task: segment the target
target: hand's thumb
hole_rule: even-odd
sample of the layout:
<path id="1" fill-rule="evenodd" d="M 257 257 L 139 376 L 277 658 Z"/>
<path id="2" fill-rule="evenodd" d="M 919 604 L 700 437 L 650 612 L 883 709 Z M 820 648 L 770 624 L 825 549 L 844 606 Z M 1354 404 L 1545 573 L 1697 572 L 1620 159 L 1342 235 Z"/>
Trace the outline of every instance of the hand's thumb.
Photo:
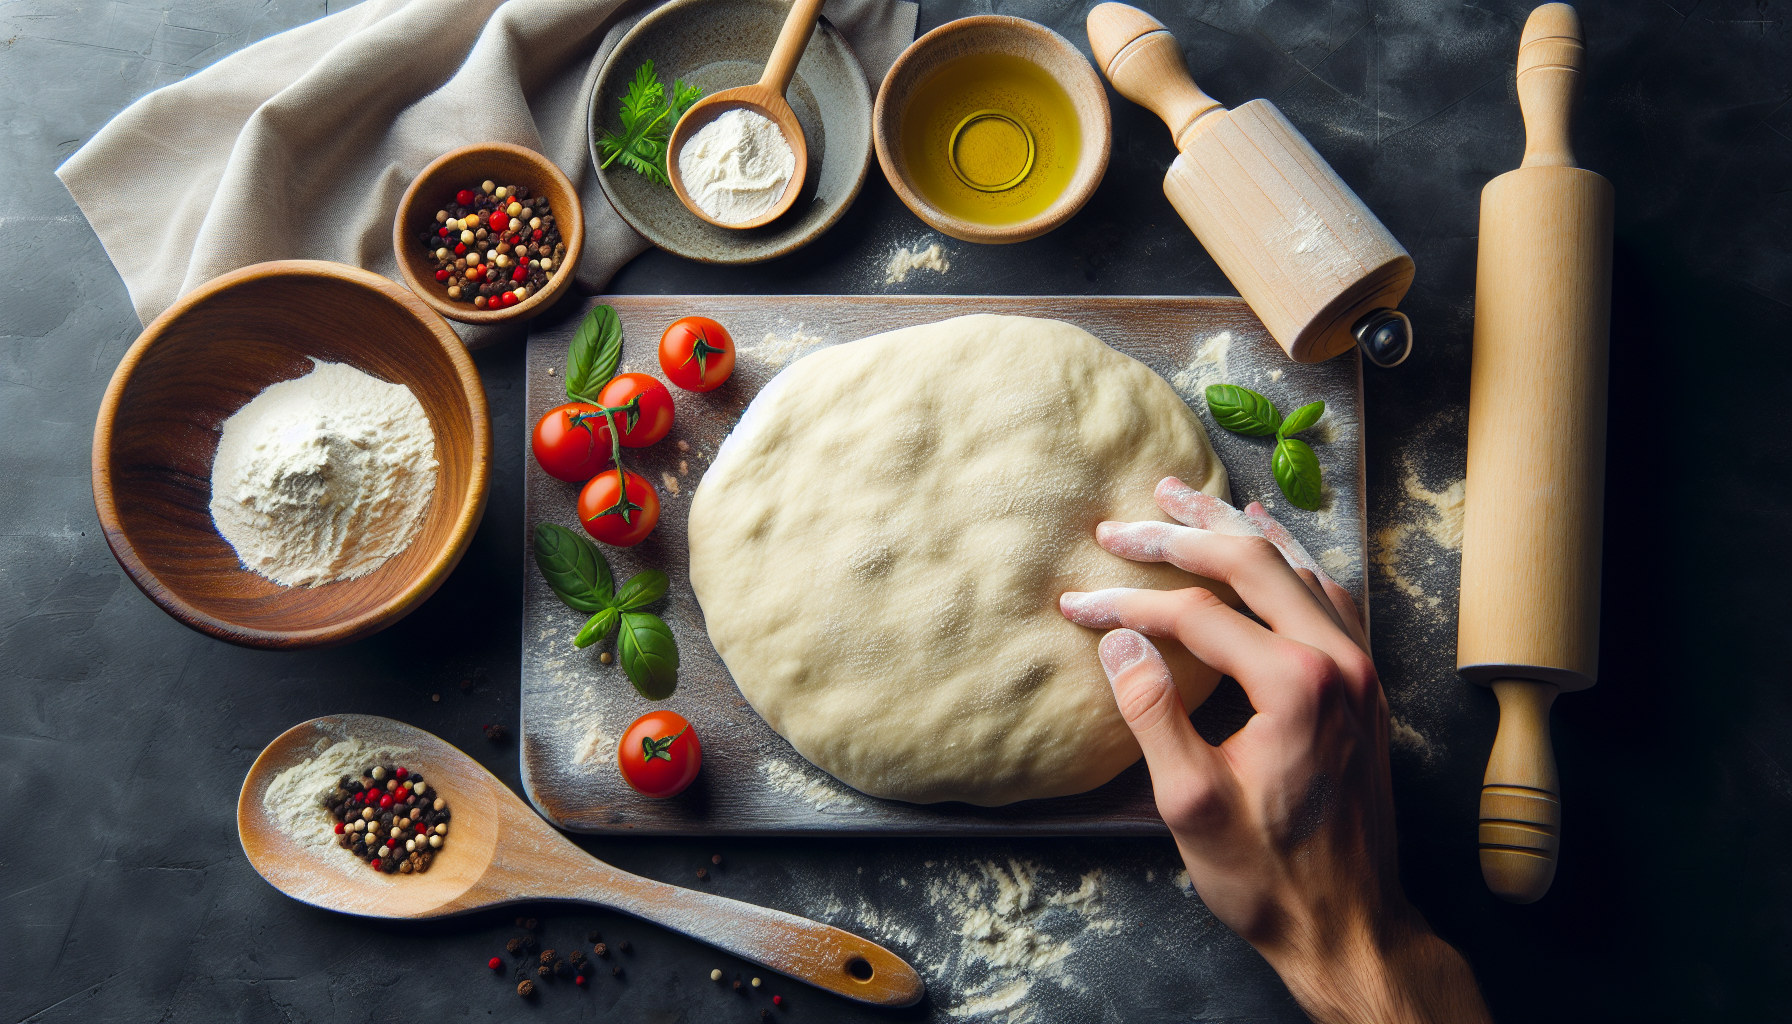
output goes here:
<path id="1" fill-rule="evenodd" d="M 1146 637 L 1130 629 L 1115 629 L 1104 636 L 1099 646 L 1099 657 L 1113 688 L 1118 707 L 1144 752 L 1159 806 L 1173 830 L 1186 823 L 1171 820 L 1171 807 L 1181 809 L 1206 802 L 1201 798 L 1213 793 L 1215 751 L 1194 729 L 1165 659 Z"/>

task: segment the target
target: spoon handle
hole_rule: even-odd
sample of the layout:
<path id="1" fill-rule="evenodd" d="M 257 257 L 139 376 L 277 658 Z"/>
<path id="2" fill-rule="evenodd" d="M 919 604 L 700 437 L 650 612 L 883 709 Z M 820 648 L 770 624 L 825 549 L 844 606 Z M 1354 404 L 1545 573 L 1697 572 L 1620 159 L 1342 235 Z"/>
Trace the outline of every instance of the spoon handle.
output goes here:
<path id="1" fill-rule="evenodd" d="M 924 984 L 918 973 L 900 957 L 871 941 L 842 930 L 787 913 L 636 876 L 594 859 L 583 858 L 584 863 L 565 875 L 565 887 L 543 895 L 582 902 L 617 910 L 692 937 L 746 960 L 861 1003 L 894 1007 L 914 1005 L 924 993 Z"/>
<path id="2" fill-rule="evenodd" d="M 769 59 L 759 84 L 774 91 L 779 97 L 783 96 L 794 74 L 795 69 L 812 35 L 823 4 L 823 0 L 793 0 L 792 6 Z"/>

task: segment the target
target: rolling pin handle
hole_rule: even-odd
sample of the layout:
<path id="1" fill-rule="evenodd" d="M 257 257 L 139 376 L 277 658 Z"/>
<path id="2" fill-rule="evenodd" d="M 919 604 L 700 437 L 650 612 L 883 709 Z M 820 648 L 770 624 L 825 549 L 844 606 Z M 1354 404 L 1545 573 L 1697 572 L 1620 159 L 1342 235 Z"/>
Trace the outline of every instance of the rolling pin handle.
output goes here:
<path id="1" fill-rule="evenodd" d="M 1390 368 L 1400 365 L 1411 354 L 1413 343 L 1413 331 L 1409 318 L 1397 310 L 1383 307 L 1373 310 L 1361 317 L 1352 327 L 1352 332 L 1364 356 L 1377 367 Z"/>
<path id="2" fill-rule="evenodd" d="M 1098 5 L 1088 15 L 1086 26 L 1095 60 L 1118 93 L 1156 113 L 1168 126 L 1178 148 L 1182 149 L 1196 122 L 1209 113 L 1223 110 L 1224 106 L 1203 92 L 1192 80 L 1176 40 L 1159 21 L 1147 13 L 1126 4 L 1111 2 Z"/>
<path id="3" fill-rule="evenodd" d="M 1500 706 L 1500 722 L 1485 775 L 1479 814 L 1480 863 L 1488 889 L 1507 902 L 1526 904 L 1539 900 L 1549 889 L 1556 871 L 1561 819 L 1559 779 L 1549 732 L 1549 711 L 1560 689 L 1554 684 L 1522 679 L 1502 679 L 1491 682 Z"/>
<path id="4" fill-rule="evenodd" d="M 1573 110 L 1580 88 L 1585 59 L 1584 39 L 1578 14 L 1571 5 L 1552 2 L 1535 9 L 1528 18 L 1522 34 L 1517 63 L 1517 91 L 1526 131 L 1526 148 L 1521 167 L 1552 166 L 1577 167 L 1570 138 Z"/>

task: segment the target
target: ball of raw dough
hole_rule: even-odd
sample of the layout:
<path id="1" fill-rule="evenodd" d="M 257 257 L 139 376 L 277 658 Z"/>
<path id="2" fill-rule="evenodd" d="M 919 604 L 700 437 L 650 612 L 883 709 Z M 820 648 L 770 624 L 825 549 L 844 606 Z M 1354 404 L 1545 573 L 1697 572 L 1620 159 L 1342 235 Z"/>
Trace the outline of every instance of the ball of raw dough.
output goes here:
<path id="1" fill-rule="evenodd" d="M 1209 582 L 1167 565 L 1128 562 L 1101 550 L 1092 537 L 1101 520 L 1169 520 L 1153 502 L 1153 486 L 1167 474 L 1217 496 L 1227 497 L 1226 476 L 1196 416 L 1156 373 L 1076 327 L 1054 320 L 976 314 L 896 331 L 809 354 L 763 388 L 702 479 L 689 513 L 690 576 L 713 642 L 752 707 L 805 757 L 850 786 L 876 796 L 923 803 L 952 800 L 988 805 L 1083 792 L 1108 781 L 1140 756 L 1096 657 L 1100 632 L 1069 624 L 1056 608 L 1061 592 L 1120 586 L 1177 589 Z M 1172 640 L 1161 643 L 1188 708 L 1207 698 L 1218 677 Z"/>

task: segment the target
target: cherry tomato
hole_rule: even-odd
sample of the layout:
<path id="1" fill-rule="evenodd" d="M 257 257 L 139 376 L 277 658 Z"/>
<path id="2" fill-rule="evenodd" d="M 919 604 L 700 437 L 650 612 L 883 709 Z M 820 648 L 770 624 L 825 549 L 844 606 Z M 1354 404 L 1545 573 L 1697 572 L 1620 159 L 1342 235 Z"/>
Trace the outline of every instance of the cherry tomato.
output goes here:
<path id="1" fill-rule="evenodd" d="M 703 317 L 691 316 L 674 321 L 663 333 L 659 346 L 659 359 L 662 369 L 670 381 L 685 390 L 704 392 L 717 388 L 729 378 L 735 365 L 735 346 L 727 330 L 715 320 Z"/>
<path id="2" fill-rule="evenodd" d="M 633 429 L 629 429 L 626 413 L 617 413 L 617 426 L 622 430 L 621 445 L 633 448 L 645 447 L 662 439 L 671 429 L 674 419 L 674 402 L 665 385 L 650 375 L 638 373 L 624 373 L 616 376 L 599 392 L 598 398 L 600 405 L 610 408 L 623 406 L 639 397 L 639 414 Z"/>
<path id="3" fill-rule="evenodd" d="M 659 518 L 660 504 L 656 489 L 643 477 L 631 471 L 624 470 L 629 508 L 627 522 L 616 508 L 619 494 L 618 474 L 613 468 L 593 477 L 581 492 L 578 503 L 578 515 L 587 532 L 599 541 L 619 547 L 628 547 L 639 543 L 652 531 Z"/>
<path id="4" fill-rule="evenodd" d="M 559 406 L 543 416 L 534 429 L 532 440 L 533 453 L 543 470 L 558 479 L 583 484 L 609 465 L 612 448 L 608 425 L 602 416 L 575 422 L 573 417 L 595 411 L 595 406 L 576 402 Z"/>
<path id="5" fill-rule="evenodd" d="M 625 781 L 641 795 L 656 799 L 671 797 L 687 788 L 699 772 L 702 758 L 701 747 L 696 733 L 682 716 L 669 710 L 656 710 L 641 716 L 628 727 L 618 744 L 618 764 Z"/>

